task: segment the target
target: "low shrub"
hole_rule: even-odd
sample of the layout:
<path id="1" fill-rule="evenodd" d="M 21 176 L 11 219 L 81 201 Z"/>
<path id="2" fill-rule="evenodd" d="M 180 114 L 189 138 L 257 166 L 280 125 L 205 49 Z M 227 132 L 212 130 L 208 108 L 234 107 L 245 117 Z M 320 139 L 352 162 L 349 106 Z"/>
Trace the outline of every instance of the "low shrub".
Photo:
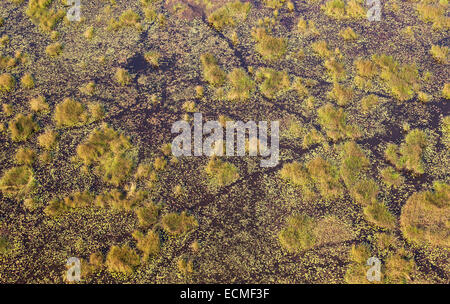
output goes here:
<path id="1" fill-rule="evenodd" d="M 69 127 L 86 123 L 88 120 L 88 114 L 83 105 L 73 99 L 69 98 L 65 98 L 62 102 L 55 106 L 54 119 L 58 127 Z"/>
<path id="2" fill-rule="evenodd" d="M 128 153 L 132 146 L 128 138 L 109 127 L 104 125 L 99 129 L 92 131 L 85 142 L 80 144 L 77 148 L 77 154 L 83 161 L 87 165 L 95 164 L 103 178 L 107 182 L 117 186 L 125 180 L 132 171 L 133 161 Z"/>
<path id="3" fill-rule="evenodd" d="M 406 135 L 405 140 L 399 147 L 393 144 L 388 144 L 385 153 L 386 158 L 399 169 L 406 169 L 411 171 L 417 174 L 424 174 L 424 164 L 422 158 L 425 149 L 428 144 L 427 136 L 424 131 L 417 129 L 413 129 Z"/>
<path id="4" fill-rule="evenodd" d="M 312 248 L 315 243 L 315 237 L 313 233 L 315 227 L 315 223 L 314 219 L 304 215 L 290 216 L 287 221 L 286 227 L 281 230 L 279 234 L 279 239 L 282 246 L 290 252 L 295 252 Z"/>
<path id="5" fill-rule="evenodd" d="M 158 68 L 160 64 L 159 62 L 161 57 L 161 55 L 159 52 L 155 51 L 151 51 L 146 53 L 145 53 L 144 57 L 147 62 L 153 66 L 153 67 Z"/>
<path id="6" fill-rule="evenodd" d="M 351 102 L 353 99 L 354 94 L 352 88 L 346 88 L 338 83 L 334 82 L 332 90 L 328 93 L 328 97 L 333 99 L 336 100 L 337 104 L 341 106 L 344 106 Z"/>
<path id="7" fill-rule="evenodd" d="M 358 136 L 358 132 L 356 128 L 347 124 L 346 119 L 347 115 L 342 108 L 336 108 L 331 104 L 328 103 L 318 109 L 318 121 L 320 125 L 324 128 L 326 133 L 328 137 L 335 141 L 348 137 L 354 138 Z"/>
<path id="8" fill-rule="evenodd" d="M 59 56 L 62 52 L 63 48 L 61 43 L 57 42 L 52 44 L 51 44 L 46 47 L 46 54 L 50 56 L 51 57 L 55 57 Z"/>
<path id="9" fill-rule="evenodd" d="M 334 57 L 333 58 L 327 59 L 324 64 L 324 65 L 327 69 L 329 75 L 332 80 L 336 82 L 339 81 L 344 80 L 346 77 L 346 71 L 343 64 L 338 62 Z M 335 83 L 335 88 L 337 84 L 338 83 Z"/>
<path id="10" fill-rule="evenodd" d="M 271 61 L 277 60 L 281 58 L 285 53 L 287 49 L 287 43 L 285 39 L 281 37 L 274 37 L 268 34 L 267 31 L 264 30 L 254 36 L 257 41 L 256 47 L 256 51 L 261 55 L 263 59 Z"/>
<path id="11" fill-rule="evenodd" d="M 134 270 L 140 263 L 139 255 L 132 249 L 125 245 L 121 247 L 113 245 L 110 249 L 107 255 L 106 260 L 106 265 L 109 271 L 122 273 L 128 275 L 133 274 Z"/>
<path id="12" fill-rule="evenodd" d="M 133 232 L 132 236 L 137 242 L 137 248 L 143 252 L 143 259 L 142 257 L 143 262 L 144 262 L 148 261 L 150 257 L 156 256 L 159 252 L 160 250 L 160 238 L 158 233 L 152 230 L 149 230 L 145 236 L 142 232 L 138 231 Z"/>
<path id="13" fill-rule="evenodd" d="M 31 115 L 26 116 L 22 114 L 17 114 L 15 118 L 10 121 L 9 126 L 9 132 L 10 130 L 12 140 L 17 141 L 24 141 L 28 139 L 33 133 L 39 130 L 37 123 L 33 119 Z"/>
<path id="14" fill-rule="evenodd" d="M 442 91 L 442 96 L 446 99 L 450 99 L 450 83 L 446 83 L 443 88 Z"/>
<path id="15" fill-rule="evenodd" d="M 49 111 L 49 106 L 44 96 L 41 95 L 30 99 L 29 104 L 31 110 L 35 112 L 41 112 L 45 113 Z"/>
<path id="16" fill-rule="evenodd" d="M 145 229 L 150 227 L 157 223 L 159 215 L 160 208 L 155 205 L 154 203 L 150 202 L 145 205 L 145 206 L 137 208 L 135 211 L 136 214 L 139 222 L 140 227 L 144 228 Z"/>
<path id="17" fill-rule="evenodd" d="M 239 178 L 239 174 L 237 168 L 232 164 L 228 162 L 225 162 L 215 157 L 211 157 L 205 169 L 206 172 L 210 179 L 211 183 L 217 186 L 226 186 L 231 184 Z"/>
<path id="18" fill-rule="evenodd" d="M 186 212 L 182 212 L 181 214 L 173 213 L 169 213 L 164 215 L 161 220 L 161 224 L 164 229 L 168 234 L 176 236 L 185 234 L 193 230 L 198 227 L 198 223 L 194 217 L 186 214 Z"/>
<path id="19" fill-rule="evenodd" d="M 122 68 L 118 68 L 116 71 L 115 76 L 116 82 L 123 86 L 130 84 L 132 79 L 128 71 Z"/>
<path id="20" fill-rule="evenodd" d="M 432 45 L 431 50 L 430 48 L 430 53 L 434 59 L 440 63 L 445 64 L 447 64 L 448 60 L 449 47 L 443 46 L 441 47 L 437 45 Z"/>
<path id="21" fill-rule="evenodd" d="M 32 170 L 26 166 L 21 166 L 9 169 L 5 172 L 0 180 L 0 190 L 5 196 L 12 197 L 22 197 L 31 192 L 35 186 L 36 182 L 34 178 Z"/>
<path id="22" fill-rule="evenodd" d="M 4 73 L 0 75 L 0 92 L 10 92 L 13 90 L 14 90 L 16 82 L 14 78 L 11 74 L 7 73 Z"/>
<path id="23" fill-rule="evenodd" d="M 403 176 L 393 168 L 389 166 L 384 168 L 380 171 L 383 182 L 389 187 L 393 187 L 395 188 L 399 187 L 403 184 L 404 180 Z"/>
<path id="24" fill-rule="evenodd" d="M 259 68 L 256 73 L 256 80 L 260 83 L 259 87 L 262 94 L 266 97 L 272 99 L 276 97 L 286 91 L 290 89 L 290 81 L 287 72 L 283 71 L 277 71 L 273 69 L 269 68 Z"/>
<path id="25" fill-rule="evenodd" d="M 220 30 L 227 26 L 235 26 L 237 22 L 242 22 L 246 20 L 249 11 L 252 5 L 248 2 L 233 1 L 226 4 L 212 12 L 208 17 L 208 21 L 215 29 Z"/>
<path id="26" fill-rule="evenodd" d="M 363 113 L 367 113 L 373 111 L 374 108 L 379 104 L 379 100 L 378 96 L 371 94 L 366 96 L 365 96 L 361 99 L 360 104 L 361 109 Z"/>
<path id="27" fill-rule="evenodd" d="M 33 75 L 32 77 L 31 73 L 25 73 L 23 77 L 21 79 L 21 83 L 24 88 L 29 89 L 34 88 L 35 85 Z"/>
<path id="28" fill-rule="evenodd" d="M 324 58 L 329 58 L 333 54 L 332 51 L 329 50 L 327 42 L 323 40 L 319 41 L 318 41 L 311 44 L 311 46 L 313 50 L 319 57 Z"/>
<path id="29" fill-rule="evenodd" d="M 364 207 L 363 211 L 367 219 L 371 222 L 383 228 L 391 229 L 395 228 L 396 224 L 396 219 L 389 211 L 385 204 L 376 202 Z"/>
<path id="30" fill-rule="evenodd" d="M 200 58 L 203 69 L 203 73 L 204 79 L 212 85 L 215 86 L 219 86 L 223 84 L 226 75 L 224 71 L 218 66 L 217 61 L 212 54 L 202 54 Z"/>
<path id="31" fill-rule="evenodd" d="M 247 74 L 244 70 L 240 68 L 236 68 L 231 71 L 228 75 L 228 79 L 230 83 L 231 88 L 228 94 L 228 99 L 233 101 L 235 100 L 239 100 L 243 101 L 249 99 L 254 87 L 254 82 Z"/>
<path id="32" fill-rule="evenodd" d="M 46 129 L 46 130 L 43 134 L 39 135 L 37 139 L 38 141 L 39 146 L 43 147 L 44 149 L 49 150 L 53 149 L 55 147 L 58 135 L 59 134 L 55 131 L 50 129 Z"/>
<path id="33" fill-rule="evenodd" d="M 401 230 L 407 239 L 420 245 L 426 245 L 450 247 L 450 234 L 447 228 L 450 221 L 450 185 L 442 182 L 435 182 L 433 185 L 434 191 L 424 191 L 415 193 L 409 197 L 405 205 L 403 206 L 400 221 Z"/>
<path id="34" fill-rule="evenodd" d="M 26 165 L 31 166 L 34 162 L 36 158 L 36 154 L 34 150 L 30 148 L 28 148 L 20 147 L 17 151 L 15 157 L 16 162 L 20 165 Z"/>
<path id="35" fill-rule="evenodd" d="M 348 27 L 343 30 L 340 31 L 339 34 L 344 40 L 355 40 L 359 37 L 358 36 L 355 32 L 351 27 Z"/>
<path id="36" fill-rule="evenodd" d="M 96 86 L 95 82 L 91 81 L 79 88 L 79 89 L 81 93 L 91 96 L 94 94 Z"/>

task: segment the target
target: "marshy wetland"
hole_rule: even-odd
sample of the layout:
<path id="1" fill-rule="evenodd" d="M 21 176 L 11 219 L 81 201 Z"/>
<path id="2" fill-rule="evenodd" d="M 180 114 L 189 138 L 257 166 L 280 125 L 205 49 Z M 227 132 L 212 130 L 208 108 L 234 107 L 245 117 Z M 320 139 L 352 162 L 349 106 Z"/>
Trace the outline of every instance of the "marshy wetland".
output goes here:
<path id="1" fill-rule="evenodd" d="M 81 283 L 450 283 L 450 154 L 449 5 L 447 0 L 381 1 L 380 20 L 368 20 L 369 6 L 362 0 L 229 0 L 81 0 L 80 21 L 69 21 L 67 0 L 3 0 L 0 4 L 0 260 L 0 283 L 68 283 L 66 262 L 71 256 L 81 260 Z M 192 125 L 194 113 L 201 113 L 206 121 L 280 121 L 279 163 L 273 167 L 260 167 L 261 156 L 172 156 L 172 124 L 183 119 Z M 381 280 L 367 280 L 368 258 L 375 257 L 381 261 Z"/>

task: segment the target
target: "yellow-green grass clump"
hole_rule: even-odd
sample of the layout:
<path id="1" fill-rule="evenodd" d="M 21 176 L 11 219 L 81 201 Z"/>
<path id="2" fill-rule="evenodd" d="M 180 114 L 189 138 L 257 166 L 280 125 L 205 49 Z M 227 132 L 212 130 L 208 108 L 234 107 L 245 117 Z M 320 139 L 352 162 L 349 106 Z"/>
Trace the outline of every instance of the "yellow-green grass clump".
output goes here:
<path id="1" fill-rule="evenodd" d="M 254 83 L 253 81 L 244 70 L 240 68 L 236 68 L 231 71 L 228 75 L 228 79 L 230 83 L 231 88 L 228 94 L 228 99 L 233 101 L 238 100 L 242 101 L 247 100 L 250 96 L 254 88 Z"/>
<path id="2" fill-rule="evenodd" d="M 388 256 L 385 263 L 385 278 L 384 282 L 387 284 L 411 284 L 412 281 L 411 276 L 417 268 L 417 266 L 412 257 L 404 252 L 404 250 L 399 250 L 399 252 Z"/>
<path id="3" fill-rule="evenodd" d="M 13 115 L 14 111 L 14 109 L 12 105 L 10 104 L 5 103 L 3 104 L 2 105 L 2 110 L 3 114 L 7 117 Z"/>
<path id="4" fill-rule="evenodd" d="M 446 116 L 442 119 L 441 128 L 443 136 L 442 140 L 447 146 L 448 148 L 450 145 L 450 116 Z"/>
<path id="5" fill-rule="evenodd" d="M 132 236 L 137 242 L 136 247 L 143 252 L 143 259 L 142 257 L 143 262 L 148 261 L 150 257 L 156 256 L 160 251 L 160 238 L 158 233 L 150 229 L 145 236 L 142 232 L 138 231 L 133 232 Z"/>
<path id="6" fill-rule="evenodd" d="M 89 165 L 94 164 L 98 166 L 99 172 L 105 181 L 117 186 L 125 180 L 131 172 L 133 165 L 133 161 L 128 153 L 132 147 L 128 138 L 122 134 L 105 125 L 99 129 L 93 130 L 85 142 L 80 144 L 77 148 L 77 154 L 83 161 L 85 165 Z"/>
<path id="7" fill-rule="evenodd" d="M 369 94 L 371 95 L 364 96 L 360 101 L 360 106 L 363 113 L 368 113 L 374 110 L 374 109 L 379 103 L 379 97 L 373 94 Z"/>
<path id="8" fill-rule="evenodd" d="M 417 11 L 420 17 L 424 22 L 428 22 L 432 23 L 432 28 L 439 30 L 449 29 L 450 25 L 449 17 L 446 16 L 446 9 L 447 9 L 445 5 L 439 4 L 429 3 L 432 1 L 422 1 L 424 2 L 417 5 Z M 444 1 L 439 1 L 442 2 Z"/>
<path id="9" fill-rule="evenodd" d="M 418 91 L 420 85 L 419 80 L 419 76 L 417 68 L 414 64 L 410 65 L 406 64 L 402 65 L 398 64 L 391 56 L 381 55 L 374 55 L 372 58 L 374 62 L 378 65 L 381 71 L 380 73 L 380 77 L 385 83 L 385 84 L 389 89 L 394 97 L 401 101 L 405 101 L 414 97 L 416 91 Z"/>
<path id="10" fill-rule="evenodd" d="M 142 25 L 140 22 L 141 18 L 139 14 L 135 12 L 131 9 L 128 9 L 122 13 L 118 20 L 111 18 L 108 27 L 109 30 L 113 30 L 115 31 L 124 27 L 134 27 L 139 30 L 142 29 Z"/>
<path id="11" fill-rule="evenodd" d="M 71 98 L 65 98 L 62 102 L 55 106 L 54 119 L 58 127 L 69 127 L 77 125 L 81 125 L 87 122 L 89 117 L 88 118 L 88 113 L 83 105 L 79 102 L 78 102 Z"/>
<path id="12" fill-rule="evenodd" d="M 26 165 L 31 166 L 34 162 L 36 158 L 36 154 L 34 150 L 30 148 L 28 148 L 20 147 L 17 151 L 15 157 L 16 162 L 20 165 Z"/>
<path id="13" fill-rule="evenodd" d="M 296 216 L 292 216 L 288 218 L 286 227 L 281 230 L 279 234 L 279 238 L 281 245 L 285 248 L 290 252 L 295 252 L 312 248 L 315 243 L 315 237 L 313 232 L 315 227 L 315 223 L 314 219 L 304 215 L 298 215 Z"/>
<path id="14" fill-rule="evenodd" d="M 433 183 L 434 191 L 424 191 L 415 193 L 409 197 L 406 204 L 403 206 L 400 221 L 401 230 L 407 239 L 421 245 L 426 245 L 450 247 L 450 233 L 448 226 L 450 219 L 450 185 L 442 182 Z"/>
<path id="15" fill-rule="evenodd" d="M 17 141 L 24 141 L 28 139 L 34 132 L 39 130 L 39 127 L 31 115 L 17 114 L 15 118 L 10 121 L 9 126 L 9 132 L 10 130 L 12 140 Z"/>
<path id="16" fill-rule="evenodd" d="M 145 206 L 137 208 L 135 212 L 137 216 L 140 227 L 144 228 L 145 229 L 150 227 L 157 223 L 159 214 L 160 208 L 155 205 L 154 203 L 150 202 L 145 205 Z"/>
<path id="17" fill-rule="evenodd" d="M 206 172 L 210 179 L 211 183 L 217 186 L 226 186 L 231 184 L 236 181 L 239 177 L 238 169 L 232 164 L 228 162 L 225 162 L 213 156 L 209 161 L 205 169 Z"/>
<path id="18" fill-rule="evenodd" d="M 450 83 L 446 83 L 443 88 L 442 91 L 442 96 L 446 99 L 450 99 Z"/>
<path id="19" fill-rule="evenodd" d="M 116 82 L 123 86 L 130 84 L 132 79 L 131 76 L 127 70 L 123 68 L 119 68 L 116 70 L 115 77 Z"/>
<path id="20" fill-rule="evenodd" d="M 185 234 L 197 228 L 198 224 L 197 220 L 192 216 L 187 215 L 185 211 L 180 214 L 174 213 L 169 213 L 164 215 L 161 220 L 161 224 L 164 229 L 168 234 L 176 236 Z"/>
<path id="21" fill-rule="evenodd" d="M 89 118 L 93 121 L 101 120 L 104 116 L 105 114 L 105 110 L 102 104 L 97 102 L 92 102 L 88 104 Z"/>
<path id="22" fill-rule="evenodd" d="M 81 192 L 77 191 L 67 196 L 62 199 L 53 199 L 44 210 L 45 214 L 49 216 L 57 216 L 71 211 L 78 208 L 92 207 L 95 198 L 92 194 L 87 191 Z"/>
<path id="23" fill-rule="evenodd" d="M 194 262 L 191 258 L 184 256 L 183 256 L 179 258 L 177 262 L 177 266 L 178 270 L 183 277 L 188 277 L 192 275 L 195 271 L 194 266 Z"/>
<path id="24" fill-rule="evenodd" d="M 34 112 L 41 112 L 45 113 L 49 111 L 49 106 L 44 96 L 41 95 L 30 99 L 29 103 L 30 109 Z"/>
<path id="25" fill-rule="evenodd" d="M 27 9 L 26 10 L 26 14 L 33 22 L 37 24 L 42 31 L 46 32 L 50 32 L 60 20 L 62 20 L 66 13 L 65 11 L 61 9 L 57 11 L 49 8 L 53 1 L 54 0 L 29 0 Z"/>
<path id="26" fill-rule="evenodd" d="M 9 56 L 4 56 L 0 55 L 0 69 L 9 69 L 13 67 L 17 64 L 17 59 Z"/>
<path id="27" fill-rule="evenodd" d="M 343 64 L 339 62 L 333 57 L 334 58 L 327 59 L 324 64 L 325 68 L 326 67 L 329 74 L 333 81 L 340 81 L 345 79 L 346 77 L 346 71 Z"/>
<path id="28" fill-rule="evenodd" d="M 307 162 L 305 166 L 295 161 L 284 165 L 280 172 L 280 176 L 294 185 L 300 187 L 303 195 L 306 199 L 311 200 L 316 198 L 316 190 L 318 190 L 321 196 L 327 199 L 332 199 L 337 198 L 343 195 L 343 188 L 339 180 L 339 176 L 337 168 L 321 157 L 317 157 Z"/>
<path id="29" fill-rule="evenodd" d="M 21 79 L 21 83 L 24 88 L 29 89 L 34 88 L 35 84 L 34 79 L 31 73 L 25 73 Z"/>
<path id="30" fill-rule="evenodd" d="M 427 136 L 424 131 L 417 129 L 413 129 L 406 135 L 405 140 L 399 147 L 394 144 L 388 144 L 388 145 L 385 151 L 385 155 L 388 160 L 399 169 L 406 169 L 411 171 L 417 174 L 424 174 L 424 164 L 422 159 L 424 151 L 428 144 Z"/>
<path id="31" fill-rule="evenodd" d="M 289 90 L 290 86 L 290 81 L 287 72 L 283 71 L 279 71 L 269 68 L 259 68 L 256 73 L 256 80 L 260 83 L 259 88 L 262 94 L 266 97 L 272 99 Z"/>
<path id="32" fill-rule="evenodd" d="M 55 147 L 58 135 L 59 134 L 55 131 L 50 129 L 47 129 L 45 132 L 38 136 L 38 138 L 37 138 L 39 146 L 47 150 L 50 150 L 54 148 Z"/>
<path id="33" fill-rule="evenodd" d="M 449 48 L 445 46 L 439 47 L 441 46 L 436 45 L 432 45 L 431 50 L 430 48 L 430 53 L 434 59 L 440 63 L 445 64 L 449 63 L 448 62 L 448 58 Z"/>
<path id="34" fill-rule="evenodd" d="M 83 35 L 86 39 L 90 40 L 93 39 L 94 35 L 94 30 L 93 26 L 91 26 L 87 28 Z"/>
<path id="35" fill-rule="evenodd" d="M 0 47 L 4 47 L 7 46 L 10 40 L 8 35 L 2 35 L 4 36 L 0 37 Z"/>
<path id="36" fill-rule="evenodd" d="M 312 20 L 305 20 L 304 18 L 300 18 L 297 23 L 297 30 L 301 33 L 303 33 L 309 35 L 319 35 L 320 33 L 317 28 L 316 29 L 315 22 Z"/>
<path id="37" fill-rule="evenodd" d="M 345 281 L 349 284 L 370 284 L 371 282 L 367 278 L 367 273 L 368 269 L 367 262 L 370 257 L 373 256 L 369 247 L 367 244 L 362 244 L 360 245 L 352 245 L 350 252 L 350 260 L 351 262 L 347 269 L 345 276 Z M 381 275 L 380 279 L 383 280 L 383 274 L 381 271 L 380 275 Z M 374 281 L 371 283 L 377 283 L 377 281 Z"/>
<path id="38" fill-rule="evenodd" d="M 14 78 L 11 74 L 7 73 L 4 73 L 0 75 L 0 92 L 10 92 L 13 90 L 14 90 L 16 82 Z"/>
<path id="39" fill-rule="evenodd" d="M 248 1 L 243 3 L 239 1 L 234 1 L 226 4 L 212 12 L 208 17 L 208 21 L 215 29 L 220 30 L 227 26 L 235 26 L 237 22 L 242 22 L 246 20 L 249 10 L 250 12 L 251 5 Z"/>
<path id="40" fill-rule="evenodd" d="M 359 76 L 367 78 L 372 78 L 378 74 L 378 70 L 376 64 L 374 63 L 369 59 L 356 59 L 354 62 L 355 68 L 356 66 L 356 71 Z"/>
<path id="41" fill-rule="evenodd" d="M 146 191 L 140 190 L 136 192 L 130 191 L 127 192 L 115 189 L 109 191 L 105 191 L 101 194 L 97 195 L 95 201 L 95 205 L 104 208 L 111 208 L 116 210 L 120 210 L 131 211 L 137 206 L 141 205 L 144 201 L 148 200 L 148 194 Z"/>
<path id="42" fill-rule="evenodd" d="M 395 171 L 395 169 L 390 166 L 383 168 L 380 172 L 383 182 L 389 187 L 399 188 L 404 182 L 404 177 L 399 172 Z"/>
<path id="43" fill-rule="evenodd" d="M 12 197 L 16 197 L 20 198 L 30 193 L 36 185 L 36 182 L 32 170 L 27 166 L 21 166 L 9 169 L 5 172 L 0 180 L 0 190 L 5 196 Z"/>
<path id="44" fill-rule="evenodd" d="M 354 94 L 352 89 L 351 87 L 347 87 L 347 88 L 337 82 L 335 82 L 334 81 L 332 90 L 328 93 L 328 97 L 332 99 L 336 100 L 337 104 L 341 106 L 344 106 L 350 103 L 353 99 Z"/>
<path id="45" fill-rule="evenodd" d="M 358 37 L 358 36 L 354 30 L 350 27 L 347 27 L 339 32 L 339 34 L 343 39 L 348 41 L 352 40 L 356 40 Z"/>
<path id="46" fill-rule="evenodd" d="M 95 82 L 91 81 L 87 83 L 79 88 L 80 92 L 87 95 L 92 96 L 94 94 L 96 86 Z"/>
<path id="47" fill-rule="evenodd" d="M 48 45 L 45 50 L 47 55 L 51 57 L 55 57 L 59 56 L 62 52 L 63 48 L 61 43 L 57 42 L 54 43 L 49 45 Z"/>
<path id="48" fill-rule="evenodd" d="M 159 52 L 155 51 L 151 51 L 144 54 L 144 56 L 145 60 L 149 63 L 154 67 L 156 68 L 159 67 L 160 63 L 161 55 Z"/>
<path id="49" fill-rule="evenodd" d="M 330 17 L 340 20 L 348 18 L 363 18 L 366 16 L 366 12 L 360 0 L 351 0 L 347 1 L 339 0 L 329 0 L 323 5 L 321 7 L 325 14 Z"/>
<path id="50" fill-rule="evenodd" d="M 202 54 L 200 58 L 203 69 L 203 73 L 204 79 L 212 85 L 214 86 L 218 86 L 222 85 L 225 79 L 226 75 L 224 71 L 219 67 L 217 61 L 213 55 L 206 53 L 207 54 Z"/>
<path id="51" fill-rule="evenodd" d="M 0 255 L 5 255 L 10 251 L 11 245 L 7 237 L 3 236 L 0 236 Z"/>
<path id="52" fill-rule="evenodd" d="M 291 88 L 296 91 L 301 98 L 307 97 L 309 95 L 309 91 L 303 79 L 299 77 L 296 77 L 292 83 Z"/>
<path id="53" fill-rule="evenodd" d="M 330 50 L 329 50 L 327 42 L 323 40 L 319 41 L 318 41 L 311 44 L 311 47 L 313 50 L 319 57 L 324 58 L 328 58 L 334 53 Z"/>
<path id="54" fill-rule="evenodd" d="M 362 209 L 367 219 L 378 226 L 389 229 L 395 228 L 397 222 L 395 217 L 391 214 L 386 205 L 380 202 L 375 202 Z"/>
<path id="55" fill-rule="evenodd" d="M 339 180 L 339 172 L 336 166 L 332 165 L 329 161 L 326 160 L 321 157 L 316 157 L 306 163 L 306 167 L 312 180 L 322 196 L 326 199 L 332 199 L 340 197 L 343 195 L 343 188 Z"/>
<path id="56" fill-rule="evenodd" d="M 134 270 L 140 263 L 140 259 L 138 254 L 132 249 L 128 246 L 124 245 L 121 247 L 113 245 L 110 249 L 107 255 L 106 260 L 106 265 L 109 271 L 114 272 L 122 273 L 128 275 L 133 274 Z"/>
<path id="57" fill-rule="evenodd" d="M 262 28 L 257 28 L 253 35 L 257 42 L 256 47 L 256 51 L 261 55 L 263 59 L 271 61 L 277 60 L 281 58 L 286 52 L 287 48 L 287 43 L 285 39 L 281 37 L 275 37 L 268 34 L 266 29 Z"/>
<path id="58" fill-rule="evenodd" d="M 347 125 L 347 116 L 343 109 L 334 107 L 333 105 L 328 103 L 318 109 L 318 122 L 324 129 L 328 137 L 335 141 L 345 138 L 349 137 L 354 138 L 358 137 L 359 133 L 357 129 L 353 126 Z"/>

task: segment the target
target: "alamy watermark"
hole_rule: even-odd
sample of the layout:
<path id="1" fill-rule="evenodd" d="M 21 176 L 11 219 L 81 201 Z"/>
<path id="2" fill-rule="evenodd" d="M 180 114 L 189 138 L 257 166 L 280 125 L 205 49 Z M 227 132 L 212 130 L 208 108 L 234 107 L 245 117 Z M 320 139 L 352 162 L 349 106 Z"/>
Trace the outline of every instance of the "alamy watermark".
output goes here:
<path id="1" fill-rule="evenodd" d="M 70 7 L 67 12 L 66 16 L 69 21 L 71 22 L 76 21 L 80 21 L 81 19 L 81 0 L 67 0 L 67 5 L 70 6 Z"/>
<path id="2" fill-rule="evenodd" d="M 367 261 L 367 266 L 371 266 L 373 267 L 369 268 L 366 274 L 366 277 L 368 281 L 372 282 L 377 281 L 379 282 L 381 279 L 381 261 L 376 257 L 370 257 Z"/>
<path id="3" fill-rule="evenodd" d="M 367 19 L 370 21 L 381 21 L 381 9 L 382 11 L 381 4 L 381 0 L 367 0 L 366 3 L 369 8 L 367 12 Z"/>
<path id="4" fill-rule="evenodd" d="M 79 282 L 81 279 L 81 263 L 79 259 L 75 257 L 70 257 L 67 261 L 66 266 L 67 264 L 68 269 L 67 271 L 66 278 L 68 282 Z"/>
<path id="5" fill-rule="evenodd" d="M 181 133 L 172 140 L 172 152 L 175 157 L 186 156 L 211 156 L 215 155 L 220 156 L 224 156 L 224 144 L 226 156 L 245 156 L 247 149 L 249 156 L 258 156 L 258 151 L 260 156 L 267 158 L 261 160 L 260 167 L 273 167 L 278 164 L 279 156 L 279 121 L 272 121 L 270 125 L 270 149 L 268 146 L 268 121 L 262 121 L 257 122 L 249 121 L 245 123 L 241 121 L 226 121 L 225 126 L 226 134 L 224 143 L 224 129 L 219 121 L 208 121 L 203 124 L 203 117 L 201 113 L 194 113 L 193 127 L 193 137 L 191 126 L 188 121 L 182 120 L 178 121 L 173 124 L 171 130 L 172 134 L 177 133 Z M 236 154 L 235 151 L 235 133 L 236 135 Z M 246 140 L 246 131 L 248 131 L 248 140 Z M 193 140 L 193 154 L 192 151 L 192 138 Z M 204 140 L 203 135 L 207 135 Z"/>

